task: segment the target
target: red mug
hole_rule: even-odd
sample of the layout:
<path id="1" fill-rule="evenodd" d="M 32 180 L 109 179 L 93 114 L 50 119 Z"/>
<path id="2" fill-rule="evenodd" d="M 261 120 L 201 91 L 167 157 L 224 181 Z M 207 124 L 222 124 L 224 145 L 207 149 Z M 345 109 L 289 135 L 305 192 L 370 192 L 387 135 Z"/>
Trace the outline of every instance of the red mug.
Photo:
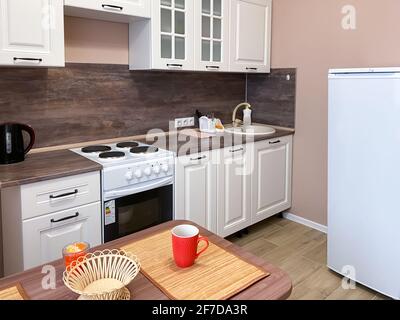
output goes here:
<path id="1" fill-rule="evenodd" d="M 172 240 L 173 254 L 175 262 L 178 267 L 185 268 L 192 266 L 197 258 L 208 248 L 209 242 L 207 238 L 199 236 L 199 230 L 197 227 L 190 225 L 179 225 L 172 229 Z M 199 252 L 198 252 L 198 244 L 202 241 L 206 242 L 206 247 Z"/>

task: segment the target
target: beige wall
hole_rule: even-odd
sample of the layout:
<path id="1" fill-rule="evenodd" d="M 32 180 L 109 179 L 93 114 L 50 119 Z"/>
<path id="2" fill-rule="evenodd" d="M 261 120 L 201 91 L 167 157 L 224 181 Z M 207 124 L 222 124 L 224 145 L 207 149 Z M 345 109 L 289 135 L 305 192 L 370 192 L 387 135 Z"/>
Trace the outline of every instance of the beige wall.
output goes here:
<path id="1" fill-rule="evenodd" d="M 342 67 L 387 66 L 400 66 L 400 45 L 397 39 L 400 29 L 400 0 L 273 0 L 273 21 L 272 64 L 273 68 L 288 67 L 298 67 L 296 128 L 296 133 L 294 149 L 293 198 L 292 213 L 322 224 L 326 224 L 327 176 L 327 73 L 329 68 Z M 66 18 L 67 62 L 128 63 L 128 25 L 72 18 Z M 346 31 L 341 28 L 342 7 L 348 4 L 354 5 L 357 10 L 357 30 Z"/>
<path id="2" fill-rule="evenodd" d="M 128 24 L 117 23 L 71 17 L 65 17 L 65 32 L 66 62 L 91 63 L 126 64 L 128 64 Z"/>
<path id="3" fill-rule="evenodd" d="M 397 40 L 400 29 L 400 0 L 273 0 L 273 29 L 272 62 L 273 67 L 298 67 L 296 123 L 296 132 L 294 148 L 293 207 L 291 211 L 295 214 L 322 224 L 327 222 L 326 208 L 327 202 L 327 73 L 329 68 L 344 67 L 391 66 L 400 66 L 400 44 Z M 355 5 L 357 12 L 357 30 L 346 31 L 341 28 L 342 6 L 347 4 Z"/>

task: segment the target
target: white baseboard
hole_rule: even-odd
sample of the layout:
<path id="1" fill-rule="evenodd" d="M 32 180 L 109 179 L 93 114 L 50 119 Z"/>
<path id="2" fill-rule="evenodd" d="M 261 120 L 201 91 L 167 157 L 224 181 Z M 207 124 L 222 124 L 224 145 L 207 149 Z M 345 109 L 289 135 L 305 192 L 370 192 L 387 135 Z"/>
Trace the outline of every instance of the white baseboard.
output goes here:
<path id="1" fill-rule="evenodd" d="M 293 214 L 289 212 L 286 212 L 282 214 L 284 218 L 295 222 L 309 227 L 316 230 L 320 231 L 326 234 L 328 230 L 327 226 L 326 226 L 301 217 Z"/>

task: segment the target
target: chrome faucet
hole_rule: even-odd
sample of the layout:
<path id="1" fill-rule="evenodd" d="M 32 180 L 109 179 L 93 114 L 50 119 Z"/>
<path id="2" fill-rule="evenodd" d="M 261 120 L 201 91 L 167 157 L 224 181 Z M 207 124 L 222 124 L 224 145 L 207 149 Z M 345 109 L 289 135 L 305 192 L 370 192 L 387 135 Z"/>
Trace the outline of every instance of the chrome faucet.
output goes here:
<path id="1" fill-rule="evenodd" d="M 252 108 L 250 104 L 246 102 L 242 103 L 241 103 L 236 106 L 233 112 L 232 119 L 232 123 L 234 127 L 238 126 L 238 125 L 242 124 L 242 122 L 241 120 L 236 118 L 237 112 L 240 108 Z"/>

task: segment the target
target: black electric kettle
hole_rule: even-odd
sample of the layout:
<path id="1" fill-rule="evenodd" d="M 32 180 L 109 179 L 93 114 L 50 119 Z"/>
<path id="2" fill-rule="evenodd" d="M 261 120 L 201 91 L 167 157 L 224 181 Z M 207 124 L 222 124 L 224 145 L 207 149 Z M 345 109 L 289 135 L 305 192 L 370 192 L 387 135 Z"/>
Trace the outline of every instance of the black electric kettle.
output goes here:
<path id="1" fill-rule="evenodd" d="M 26 155 L 31 149 L 35 141 L 35 134 L 33 128 L 28 125 L 16 123 L 5 123 L 0 125 L 0 164 L 10 164 L 24 161 Z M 23 131 L 27 132 L 30 136 L 30 140 L 27 147 L 25 147 L 23 136 Z"/>

